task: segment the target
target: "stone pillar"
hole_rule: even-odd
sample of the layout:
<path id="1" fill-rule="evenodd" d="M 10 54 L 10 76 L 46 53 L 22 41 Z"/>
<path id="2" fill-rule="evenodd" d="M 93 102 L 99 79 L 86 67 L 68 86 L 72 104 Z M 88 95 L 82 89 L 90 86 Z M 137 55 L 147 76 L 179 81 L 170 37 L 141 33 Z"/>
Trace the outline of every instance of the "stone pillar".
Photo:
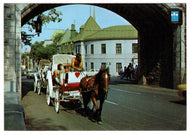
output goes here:
<path id="1" fill-rule="evenodd" d="M 17 6 L 17 4 L 4 4 L 4 91 L 7 92 L 18 92 L 20 95 L 21 97 L 21 12 L 20 10 Z"/>
<path id="2" fill-rule="evenodd" d="M 81 47 L 80 51 L 83 61 L 83 66 L 84 70 L 86 70 L 85 67 L 85 46 L 83 40 L 81 43 Z"/>
<path id="3" fill-rule="evenodd" d="M 186 29 L 186 23 L 185 25 L 186 18 L 184 12 L 183 13 L 183 24 L 181 25 L 175 26 L 173 29 L 173 60 L 173 76 L 174 74 L 173 82 L 174 88 L 177 88 L 177 85 L 182 83 L 186 83 L 186 39 L 185 35 Z"/>

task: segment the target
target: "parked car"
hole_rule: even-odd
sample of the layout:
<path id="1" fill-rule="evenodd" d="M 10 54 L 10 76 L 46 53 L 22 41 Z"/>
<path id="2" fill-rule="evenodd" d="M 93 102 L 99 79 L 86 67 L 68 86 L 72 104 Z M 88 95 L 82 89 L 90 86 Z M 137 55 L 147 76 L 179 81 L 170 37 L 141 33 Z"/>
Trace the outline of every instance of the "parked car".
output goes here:
<path id="1" fill-rule="evenodd" d="M 28 70 L 27 72 L 27 76 L 26 74 L 27 78 L 34 78 L 34 74 L 37 73 L 37 70 Z"/>
<path id="2" fill-rule="evenodd" d="M 186 88 L 186 84 L 181 84 L 177 86 L 178 90 L 178 95 L 184 97 L 185 101 L 186 99 L 186 93 L 187 89 Z"/>

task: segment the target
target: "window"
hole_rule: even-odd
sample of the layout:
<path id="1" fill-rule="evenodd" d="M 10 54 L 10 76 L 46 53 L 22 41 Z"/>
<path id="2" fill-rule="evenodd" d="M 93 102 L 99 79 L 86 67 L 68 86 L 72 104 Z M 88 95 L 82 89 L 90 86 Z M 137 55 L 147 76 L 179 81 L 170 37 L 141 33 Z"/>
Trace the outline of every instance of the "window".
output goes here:
<path id="1" fill-rule="evenodd" d="M 102 54 L 106 54 L 106 44 L 101 44 L 101 50 Z"/>
<path id="2" fill-rule="evenodd" d="M 85 45 L 85 54 L 87 54 L 87 45 Z"/>
<path id="3" fill-rule="evenodd" d="M 106 63 L 101 63 L 101 67 L 104 69 L 106 69 Z"/>
<path id="4" fill-rule="evenodd" d="M 76 48 L 76 53 L 80 53 L 80 45 L 77 45 Z"/>
<path id="5" fill-rule="evenodd" d="M 95 70 L 94 69 L 94 63 L 91 63 L 91 71 Z"/>
<path id="6" fill-rule="evenodd" d="M 133 43 L 132 46 L 132 53 L 138 53 L 138 44 L 137 43 Z"/>
<path id="7" fill-rule="evenodd" d="M 76 53 L 80 53 L 80 45 L 76 45 L 75 52 Z"/>
<path id="8" fill-rule="evenodd" d="M 91 54 L 94 54 L 94 46 L 95 45 L 91 44 Z"/>
<path id="9" fill-rule="evenodd" d="M 116 45 L 116 54 L 121 54 L 122 52 L 121 45 L 122 44 L 118 43 Z"/>
<path id="10" fill-rule="evenodd" d="M 87 70 L 87 62 L 85 62 L 85 70 Z"/>
<path id="11" fill-rule="evenodd" d="M 120 68 L 122 67 L 122 64 L 120 63 L 116 63 L 116 72 L 120 72 Z"/>

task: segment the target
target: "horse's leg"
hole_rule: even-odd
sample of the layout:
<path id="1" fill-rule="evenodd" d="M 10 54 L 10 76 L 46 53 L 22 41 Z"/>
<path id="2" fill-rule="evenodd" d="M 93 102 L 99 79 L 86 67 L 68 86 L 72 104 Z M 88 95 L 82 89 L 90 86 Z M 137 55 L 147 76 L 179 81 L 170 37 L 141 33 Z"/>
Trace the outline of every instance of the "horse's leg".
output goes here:
<path id="1" fill-rule="evenodd" d="M 90 100 L 90 96 L 89 93 L 83 93 L 82 97 L 83 95 L 83 101 L 84 107 L 85 115 L 89 115 L 89 111 L 88 104 Z"/>
<path id="2" fill-rule="evenodd" d="M 97 111 L 97 120 L 98 124 L 102 124 L 101 114 L 104 101 L 105 100 L 101 98 L 100 101 L 100 105 L 98 110 Z"/>
<path id="3" fill-rule="evenodd" d="M 91 95 L 91 99 L 95 108 L 96 111 L 94 116 L 93 111 L 92 109 L 92 112 L 89 117 L 90 120 L 94 122 L 97 120 L 97 110 L 99 109 L 97 101 L 95 97 L 95 94 L 94 91 Z"/>

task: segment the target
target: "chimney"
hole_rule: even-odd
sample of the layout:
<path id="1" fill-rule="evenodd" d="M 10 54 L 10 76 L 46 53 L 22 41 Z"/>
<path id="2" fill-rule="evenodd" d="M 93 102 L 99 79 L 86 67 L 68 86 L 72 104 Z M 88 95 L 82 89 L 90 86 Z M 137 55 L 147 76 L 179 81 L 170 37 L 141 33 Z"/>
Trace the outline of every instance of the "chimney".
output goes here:
<path id="1" fill-rule="evenodd" d="M 71 31 L 74 30 L 75 32 L 75 24 L 72 24 L 71 27 Z"/>
<path id="2" fill-rule="evenodd" d="M 76 33 L 75 26 L 73 23 L 71 26 L 71 39 L 75 37 L 76 37 Z"/>

